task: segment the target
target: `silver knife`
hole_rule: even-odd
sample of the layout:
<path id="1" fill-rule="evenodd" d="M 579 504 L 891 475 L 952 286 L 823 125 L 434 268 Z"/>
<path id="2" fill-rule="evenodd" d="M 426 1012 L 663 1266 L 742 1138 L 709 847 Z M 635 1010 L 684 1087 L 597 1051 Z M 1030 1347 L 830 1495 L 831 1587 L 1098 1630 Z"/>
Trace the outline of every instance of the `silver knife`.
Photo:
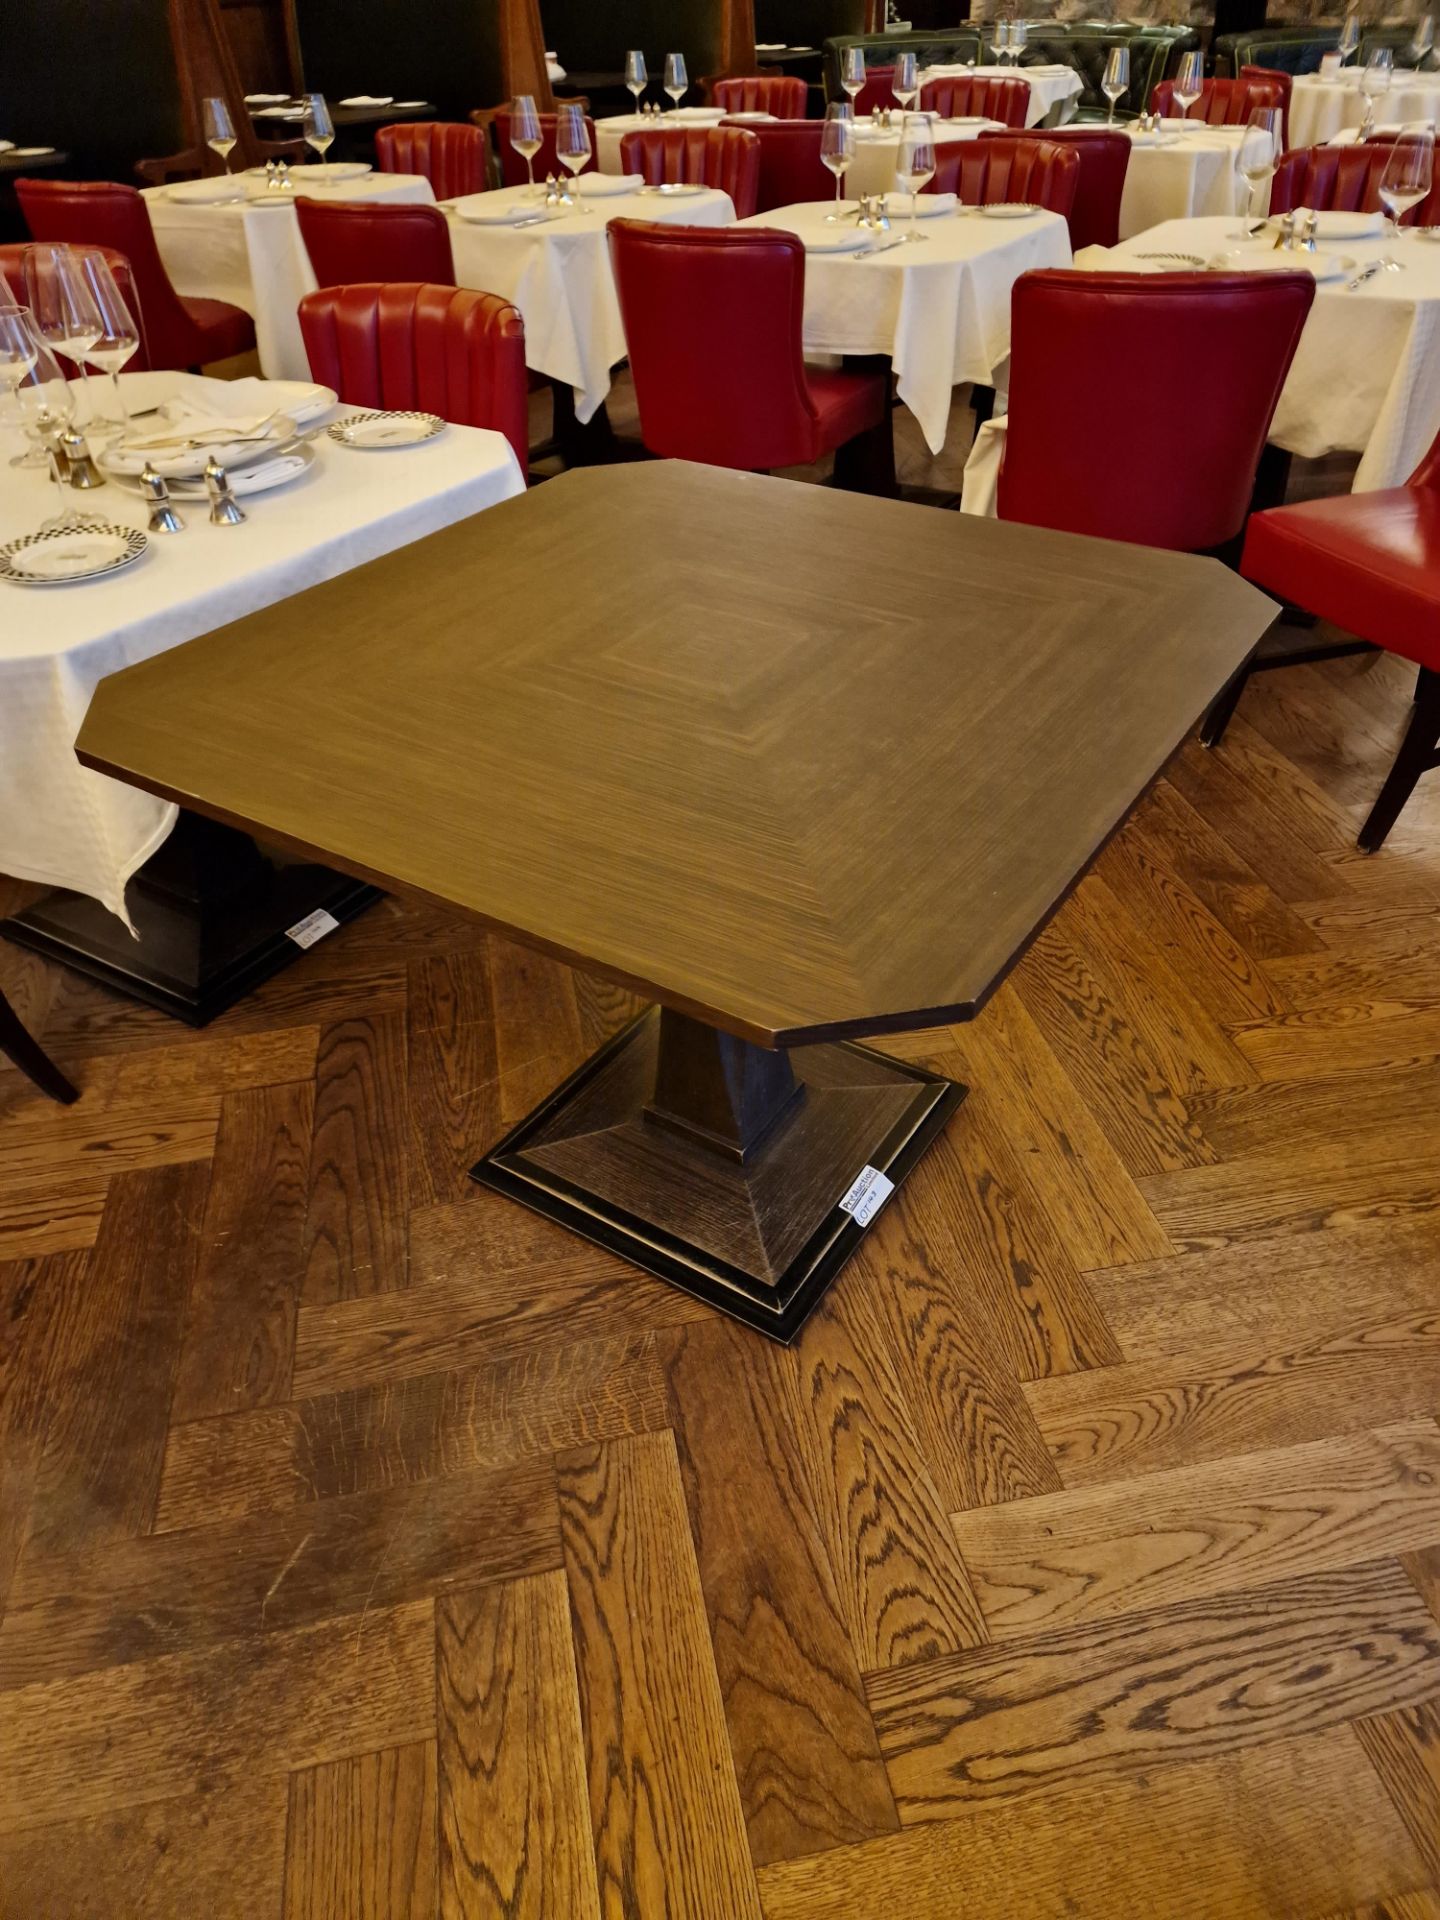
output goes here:
<path id="1" fill-rule="evenodd" d="M 883 253 L 906 243 L 902 237 L 887 242 L 860 250 L 851 257 L 857 260 L 862 260 Z"/>
<path id="2" fill-rule="evenodd" d="M 1379 272 L 1381 268 L 1381 262 L 1373 262 L 1347 283 L 1346 291 L 1352 291 L 1357 289 Z"/>

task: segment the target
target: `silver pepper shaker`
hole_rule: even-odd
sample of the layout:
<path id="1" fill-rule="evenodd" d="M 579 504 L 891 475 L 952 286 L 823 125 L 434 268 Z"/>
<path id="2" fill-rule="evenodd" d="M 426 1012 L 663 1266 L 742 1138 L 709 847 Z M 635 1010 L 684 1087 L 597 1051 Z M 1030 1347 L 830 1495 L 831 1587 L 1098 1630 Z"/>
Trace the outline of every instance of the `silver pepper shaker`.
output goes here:
<path id="1" fill-rule="evenodd" d="M 1318 211 L 1311 209 L 1306 220 L 1302 244 L 1305 251 L 1317 252 Z"/>
<path id="2" fill-rule="evenodd" d="M 177 533 L 184 530 L 185 524 L 171 503 L 167 482 L 148 461 L 142 470 L 141 479 L 142 491 L 150 506 L 148 529 L 151 533 Z"/>
<path id="3" fill-rule="evenodd" d="M 66 477 L 70 486 L 79 490 L 90 490 L 106 484 L 105 476 L 99 470 L 90 454 L 85 436 L 77 429 L 72 427 L 59 436 L 60 448 L 65 457 Z"/>
<path id="4" fill-rule="evenodd" d="M 227 473 L 212 454 L 208 457 L 204 471 L 204 480 L 210 503 L 210 521 L 212 525 L 227 526 L 242 524 L 247 517 L 233 495 Z"/>
<path id="5" fill-rule="evenodd" d="M 1295 216 L 1294 211 L 1283 213 L 1273 250 L 1295 250 Z"/>

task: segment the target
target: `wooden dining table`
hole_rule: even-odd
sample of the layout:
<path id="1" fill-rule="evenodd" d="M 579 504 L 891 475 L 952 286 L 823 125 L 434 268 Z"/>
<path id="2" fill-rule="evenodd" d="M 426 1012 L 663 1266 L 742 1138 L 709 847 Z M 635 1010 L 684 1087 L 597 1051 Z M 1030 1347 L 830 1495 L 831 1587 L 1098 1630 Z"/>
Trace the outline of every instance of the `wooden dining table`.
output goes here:
<path id="1" fill-rule="evenodd" d="M 790 1337 L 965 1094 L 955 1083 L 857 1044 L 866 1037 L 972 1019 L 1272 619 L 1276 606 L 1218 562 L 957 515 L 755 475 L 659 462 L 579 471 L 101 682 L 78 741 L 84 763 L 380 885 L 449 906 L 656 1003 L 476 1162 L 475 1176 L 779 1339 Z"/>

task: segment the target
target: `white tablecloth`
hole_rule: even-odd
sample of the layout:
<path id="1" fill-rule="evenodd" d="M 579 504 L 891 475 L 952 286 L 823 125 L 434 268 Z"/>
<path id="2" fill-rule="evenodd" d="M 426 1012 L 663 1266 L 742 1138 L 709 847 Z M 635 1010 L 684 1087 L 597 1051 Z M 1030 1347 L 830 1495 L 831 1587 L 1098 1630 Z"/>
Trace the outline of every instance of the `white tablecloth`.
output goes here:
<path id="1" fill-rule="evenodd" d="M 308 379 L 308 364 L 296 316 L 299 302 L 317 284 L 302 242 L 294 205 L 274 204 L 274 195 L 253 204 L 206 205 L 175 201 L 164 187 L 144 190 L 162 259 L 179 293 L 226 300 L 243 308 L 255 318 L 260 365 L 268 378 Z M 377 172 L 356 180 L 311 190 L 318 199 L 432 203 L 434 195 L 428 178 Z M 293 174 L 298 191 L 305 191 L 301 166 Z"/>
<path id="2" fill-rule="evenodd" d="M 469 224 L 462 216 L 468 208 L 537 207 L 523 186 L 465 198 L 449 216 L 456 271 L 460 284 L 498 293 L 518 307 L 525 321 L 527 362 L 531 369 L 574 388 L 576 417 L 583 423 L 591 419 L 609 391 L 612 367 L 625 358 L 626 347 L 605 232 L 608 219 L 623 218 L 712 227 L 732 224 L 735 212 L 728 195 L 717 190 L 671 198 L 643 192 L 597 195 L 584 212 L 566 214 L 543 225 L 519 229 Z"/>
<path id="3" fill-rule="evenodd" d="M 686 126 L 715 126 L 727 117 L 723 108 L 681 108 L 678 113 L 666 112 L 658 119 L 631 113 L 602 118 L 595 123 L 596 144 L 595 163 L 599 170 L 615 174 L 624 172 L 620 157 L 620 145 L 625 133 L 658 127 L 674 130 Z"/>
<path id="4" fill-rule="evenodd" d="M 897 113 L 890 128 L 880 128 L 865 119 L 856 124 L 856 156 L 845 176 L 845 192 L 849 197 L 903 191 L 895 176 L 895 166 L 901 135 L 900 117 Z M 976 139 L 985 130 L 1004 131 L 999 122 L 974 120 L 954 121 L 937 117 L 933 123 L 933 136 L 936 144 Z"/>
<path id="5" fill-rule="evenodd" d="M 1181 132 L 1179 121 L 1168 121 L 1158 141 L 1154 134 L 1139 134 L 1129 122 L 1123 128 L 1133 140 L 1120 212 L 1120 236 L 1123 240 L 1172 219 L 1242 213 L 1248 205 L 1248 187 L 1238 168 L 1243 145 L 1258 146 L 1265 138 L 1244 128 L 1196 126 Z M 1268 197 L 1257 196 L 1258 212 L 1268 209 Z"/>
<path id="6" fill-rule="evenodd" d="M 1331 82 L 1316 75 L 1298 76 L 1293 82 L 1287 134 L 1291 149 L 1329 143 L 1341 129 L 1358 127 L 1363 121 L 1367 103 L 1359 82 L 1359 70 L 1349 67 L 1342 78 Z M 1422 74 L 1396 70 L 1390 90 L 1375 97 L 1375 120 L 1398 123 L 1440 121 L 1440 74 Z"/>
<path id="7" fill-rule="evenodd" d="M 1402 272 L 1381 272 L 1352 292 L 1343 280 L 1320 285 L 1277 409 L 1269 438 L 1273 444 L 1307 458 L 1352 451 L 1362 455 L 1352 486 L 1359 493 L 1404 483 L 1440 430 L 1440 243 L 1407 231 L 1395 242 L 1377 237 L 1331 243 L 1329 250 L 1354 259 L 1358 268 L 1390 252 L 1406 264 Z M 1185 252 L 1207 259 L 1235 247 L 1232 219 L 1171 221 L 1111 250 L 1086 249 L 1080 265 L 1131 271 L 1146 251 Z M 978 439 L 966 472 L 963 510 L 992 513 L 1003 421 Z M 1267 236 L 1251 243 L 1258 251 L 1273 245 Z"/>
<path id="8" fill-rule="evenodd" d="M 1027 125 L 1033 127 L 1048 119 L 1054 110 L 1059 109 L 1050 124 L 1060 124 L 1071 116 L 1074 102 L 1083 91 L 1083 83 L 1077 69 L 1059 63 L 1046 65 L 1015 65 L 971 66 L 963 64 L 946 64 L 933 66 L 923 71 L 920 85 L 940 78 L 974 76 L 1007 79 L 1019 78 L 1027 82 L 1031 89 Z"/>
<path id="9" fill-rule="evenodd" d="M 142 560 L 111 578 L 48 589 L 0 588 L 0 874 L 88 893 L 122 916 L 126 880 L 167 837 L 176 809 L 129 786 L 80 767 L 72 745 L 99 679 L 521 493 L 525 482 L 504 436 L 452 426 L 437 440 L 412 450 L 364 454 L 318 439 L 312 471 L 289 486 L 245 500 L 246 525 L 213 529 L 202 505 L 183 505 L 184 533 L 154 537 Z M 54 489 L 41 474 L 8 467 L 12 436 L 0 436 L 7 464 L 0 464 L 0 542 L 32 530 L 54 509 Z M 145 525 L 140 498 L 112 485 L 76 500 L 117 525 Z M 147 406 L 194 377 L 169 373 L 122 376 L 131 406 Z"/>
<path id="10" fill-rule="evenodd" d="M 992 384 L 1002 376 L 1010 345 L 1010 293 L 1016 277 L 1032 268 L 1069 266 L 1071 257 L 1067 225 L 1059 216 L 1042 212 L 1020 220 L 993 219 L 972 211 L 929 218 L 920 223 L 929 240 L 922 244 L 899 246 L 866 260 L 843 254 L 807 256 L 803 338 L 806 351 L 815 354 L 886 354 L 893 362 L 899 397 L 915 416 L 932 452 L 938 453 L 945 441 L 954 384 L 967 381 Z M 790 229 L 804 237 L 824 230 L 825 203 L 779 209 L 745 223 Z"/>

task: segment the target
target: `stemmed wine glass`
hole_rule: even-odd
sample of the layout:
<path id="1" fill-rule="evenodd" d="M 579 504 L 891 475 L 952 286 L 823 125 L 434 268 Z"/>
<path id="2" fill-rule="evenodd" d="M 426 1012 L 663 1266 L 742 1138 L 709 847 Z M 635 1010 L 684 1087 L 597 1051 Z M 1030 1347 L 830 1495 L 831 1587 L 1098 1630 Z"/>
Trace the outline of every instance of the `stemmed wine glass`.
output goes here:
<path id="1" fill-rule="evenodd" d="M 1433 179 L 1434 129 L 1425 127 L 1404 131 L 1396 138 L 1385 166 L 1379 188 L 1379 197 L 1390 218 L 1392 239 L 1398 239 L 1402 215 L 1426 198 L 1431 191 Z M 1387 256 L 1382 263 L 1389 270 L 1402 270 L 1404 263 Z"/>
<path id="2" fill-rule="evenodd" d="M 31 318 L 23 309 L 0 312 L 0 340 L 8 338 L 17 346 L 16 335 L 21 330 L 29 332 L 35 355 L 12 386 L 23 432 L 33 443 L 39 459 L 22 463 L 47 465 L 59 497 L 59 513 L 42 523 L 42 530 L 61 529 L 83 524 L 83 516 L 76 511 L 61 473 L 55 450 L 56 437 L 70 427 L 74 416 L 74 398 L 53 353 L 34 329 Z"/>
<path id="3" fill-rule="evenodd" d="M 29 323 L 28 310 L 5 298 L 0 291 L 0 398 L 7 402 L 12 399 L 19 384 L 35 363 L 38 344 Z"/>
<path id="4" fill-rule="evenodd" d="M 913 108 L 919 89 L 918 69 L 916 55 L 912 52 L 903 52 L 896 57 L 892 81 L 892 93 L 903 110 L 907 113 Z"/>
<path id="5" fill-rule="evenodd" d="M 671 100 L 673 109 L 677 112 L 688 88 L 688 78 L 684 54 L 676 52 L 666 54 L 664 81 L 664 90 Z"/>
<path id="6" fill-rule="evenodd" d="M 88 354 L 103 332 L 102 320 L 73 251 L 67 246 L 50 244 L 27 247 L 24 258 L 25 291 L 33 329 L 48 348 L 80 366 L 85 380 L 86 397 L 90 399 L 88 370 L 85 365 Z"/>
<path id="7" fill-rule="evenodd" d="M 1352 11 L 1347 13 L 1341 28 L 1337 44 L 1342 68 L 1357 54 L 1360 41 L 1360 26 L 1358 13 Z"/>
<path id="8" fill-rule="evenodd" d="M 635 115 L 640 116 L 642 99 L 649 80 L 646 58 L 643 51 L 633 50 L 627 52 L 625 63 L 625 83 L 633 98 Z"/>
<path id="9" fill-rule="evenodd" d="M 1115 114 L 1117 101 L 1128 93 L 1130 80 L 1130 59 L 1128 46 L 1114 46 L 1109 51 L 1102 83 L 1102 90 L 1109 103 L 1107 125 L 1115 125 Z"/>
<path id="10" fill-rule="evenodd" d="M 1181 106 L 1182 120 L 1188 125 L 1189 110 L 1201 97 L 1203 89 L 1203 55 L 1198 51 L 1190 51 L 1182 55 L 1172 91 L 1173 97 Z"/>
<path id="11" fill-rule="evenodd" d="M 1241 141 L 1237 166 L 1247 185 L 1247 220 L 1235 238 L 1246 239 L 1251 237 L 1250 226 L 1256 216 L 1256 198 L 1260 188 L 1270 181 L 1275 172 L 1281 148 L 1281 110 L 1272 106 L 1251 109 Z"/>
<path id="12" fill-rule="evenodd" d="M 834 174 L 836 184 L 835 207 L 825 218 L 828 225 L 841 221 L 841 199 L 843 178 L 855 155 L 855 132 L 852 107 L 847 103 L 830 103 L 823 126 L 820 153 L 821 162 Z"/>
<path id="13" fill-rule="evenodd" d="M 1424 70 L 1425 63 L 1433 51 L 1434 39 L 1434 22 L 1432 14 L 1426 12 L 1418 18 L 1409 50 L 1412 65 L 1417 72 Z"/>
<path id="14" fill-rule="evenodd" d="M 509 138 L 512 149 L 524 158 L 527 168 L 527 182 L 526 197 L 533 198 L 536 190 L 533 170 L 534 158 L 543 145 L 540 121 L 533 96 L 523 95 L 515 98 L 511 106 L 509 120 Z"/>
<path id="15" fill-rule="evenodd" d="M 1009 45 L 1012 63 L 1018 65 L 1028 40 L 1028 23 L 1022 19 L 1015 19 L 1010 24 Z"/>
<path id="16" fill-rule="evenodd" d="M 928 113 L 907 115 L 903 124 L 895 171 L 909 189 L 911 219 L 910 228 L 904 239 L 911 243 L 929 240 L 929 235 L 920 232 L 918 226 L 918 193 L 933 178 L 936 170 L 936 159 L 932 118 Z"/>
<path id="17" fill-rule="evenodd" d="M 997 65 L 1004 66 L 1008 62 L 1010 51 L 1010 39 L 1011 27 L 1008 19 L 1002 19 L 995 24 L 992 41 L 992 46 Z"/>
<path id="18" fill-rule="evenodd" d="M 580 172 L 590 159 L 592 150 L 590 135 L 582 108 L 576 104 L 566 103 L 558 107 L 556 127 L 556 158 L 571 172 L 577 212 L 588 212 L 582 200 L 579 179 Z"/>
<path id="19" fill-rule="evenodd" d="M 317 163 L 323 163 L 327 152 L 335 138 L 335 131 L 331 114 L 323 94 L 312 93 L 305 96 L 305 111 L 302 130 L 304 140 L 316 155 Z"/>
<path id="20" fill-rule="evenodd" d="M 853 109 L 854 104 L 866 81 L 866 58 L 863 48 L 853 46 L 844 49 L 842 56 L 841 83 Z"/>
<path id="21" fill-rule="evenodd" d="M 123 435 L 129 428 L 129 415 L 119 380 L 119 372 L 137 352 L 140 342 L 139 325 L 120 291 L 104 253 L 94 248 L 75 249 L 79 272 L 101 319 L 102 331 L 84 354 L 86 361 L 110 377 L 118 412 L 113 423 L 94 412 L 92 424 L 112 426 Z"/>
<path id="22" fill-rule="evenodd" d="M 230 155 L 237 143 L 237 137 L 227 103 L 219 97 L 207 97 L 203 103 L 204 136 L 206 144 L 221 158 L 226 175 L 230 170 Z"/>
<path id="23" fill-rule="evenodd" d="M 1377 100 L 1389 91 L 1393 75 L 1393 50 L 1388 47 L 1375 47 L 1370 51 L 1361 79 L 1361 89 L 1367 102 L 1359 137 L 1364 140 L 1373 130 Z"/>

